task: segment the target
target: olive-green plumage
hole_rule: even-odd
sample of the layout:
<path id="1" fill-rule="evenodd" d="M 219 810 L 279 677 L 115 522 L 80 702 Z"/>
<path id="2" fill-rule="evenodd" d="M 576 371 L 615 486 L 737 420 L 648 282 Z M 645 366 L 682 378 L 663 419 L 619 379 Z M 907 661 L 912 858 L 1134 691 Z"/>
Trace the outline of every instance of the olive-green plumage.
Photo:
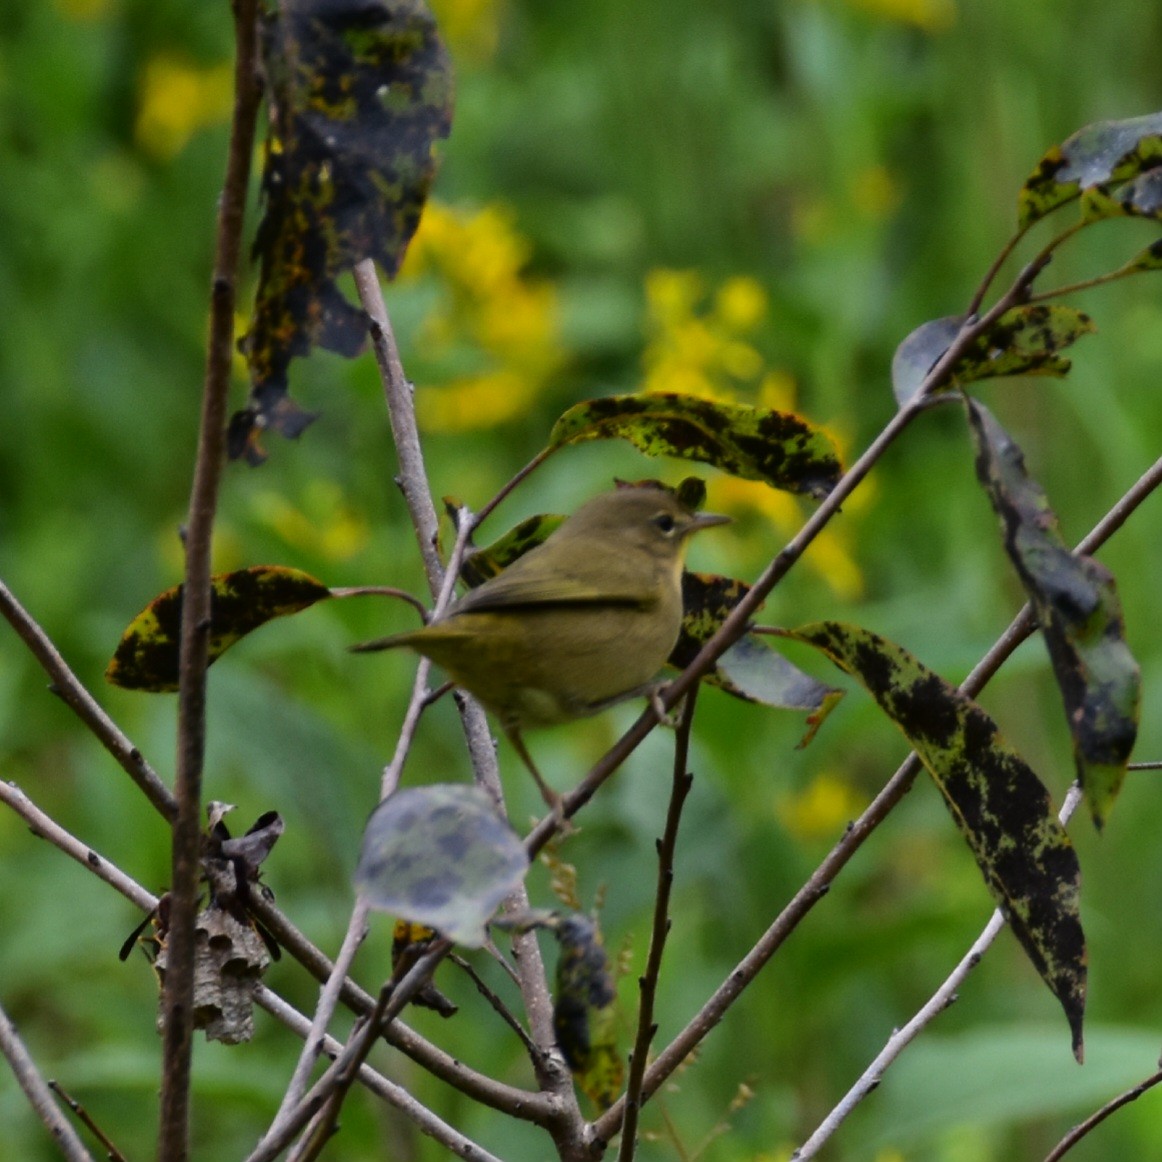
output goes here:
<path id="1" fill-rule="evenodd" d="M 626 487 L 594 497 L 541 544 L 452 605 L 442 616 L 421 629 L 357 646 L 358 651 L 407 647 L 431 659 L 497 717 L 552 802 L 556 799 L 544 786 L 520 740 L 520 730 L 587 716 L 646 689 L 665 663 L 677 639 L 682 619 L 681 575 L 688 539 L 698 530 L 727 521 L 726 517 L 691 512 L 669 491 L 652 487 Z"/>

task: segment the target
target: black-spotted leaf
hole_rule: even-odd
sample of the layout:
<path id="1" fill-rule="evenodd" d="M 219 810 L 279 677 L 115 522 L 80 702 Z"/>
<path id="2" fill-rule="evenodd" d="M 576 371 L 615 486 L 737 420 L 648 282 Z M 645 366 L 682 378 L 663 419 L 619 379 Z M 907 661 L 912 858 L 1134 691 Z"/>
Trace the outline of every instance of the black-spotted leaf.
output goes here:
<path id="1" fill-rule="evenodd" d="M 1026 304 L 1011 309 L 1000 316 L 982 335 L 978 336 L 951 368 L 945 386 L 1004 376 L 1035 375 L 1064 376 L 1072 364 L 1058 353 L 1095 329 L 1089 316 L 1071 307 L 1057 304 Z M 901 343 L 893 359 L 892 372 L 894 393 L 899 404 L 907 403 L 922 386 L 930 370 L 955 339 L 963 323 L 963 316 L 952 316 L 923 323 Z"/>
<path id="2" fill-rule="evenodd" d="M 468 587 L 475 587 L 497 575 L 505 568 L 531 549 L 544 542 L 552 532 L 564 522 L 565 516 L 554 514 L 539 514 L 528 518 L 515 526 L 491 544 L 466 555 L 460 568 L 460 577 Z"/>
<path id="3" fill-rule="evenodd" d="M 1041 486 L 1027 473 L 1022 452 L 987 409 L 975 401 L 968 401 L 969 418 L 976 448 L 976 471 L 999 517 L 1004 545 L 1036 611 L 1062 695 L 1079 777 L 1094 824 L 1101 827 L 1124 779 L 1126 766 L 1136 738 L 1140 697 L 1140 670 L 1125 641 L 1123 615 L 1112 575 L 1098 560 L 1071 553 L 1060 533 L 1058 522 Z"/>
<path id="4" fill-rule="evenodd" d="M 433 18 L 422 0 L 292 0 L 270 8 L 264 27 L 264 59 L 270 110 L 263 188 L 265 208 L 254 247 L 261 264 L 255 315 L 241 345 L 248 359 L 253 387 L 247 408 L 231 420 L 230 453 L 259 463 L 264 455 L 256 437 L 268 427 L 291 437 L 311 419 L 286 396 L 289 362 L 316 344 L 350 357 L 361 349 L 367 330 L 365 313 L 345 298 L 335 280 L 365 258 L 373 258 L 393 277 L 416 228 L 434 175 L 434 144 L 450 130 L 452 97 L 451 68 Z"/>
<path id="5" fill-rule="evenodd" d="M 207 656 L 211 664 L 239 639 L 275 618 L 296 613 L 331 595 L 329 588 L 300 570 L 279 566 L 257 566 L 211 577 L 211 625 Z M 104 676 L 112 683 L 126 688 L 154 692 L 170 692 L 178 689 L 178 677 L 183 587 L 179 585 L 162 593 L 134 618 L 123 634 Z"/>
<path id="6" fill-rule="evenodd" d="M 416 924 L 424 925 L 467 947 L 480 947 L 486 940 L 486 926 L 506 896 L 522 881 L 530 863 L 523 844 L 485 791 L 470 784 L 436 784 L 396 791 L 378 806 L 367 822 L 355 878 L 358 891 L 370 906 Z"/>
<path id="7" fill-rule="evenodd" d="M 812 728 L 804 743 L 809 739 L 842 695 L 842 691 L 824 684 L 799 670 L 758 636 L 747 633 L 724 653 L 703 680 L 744 700 L 782 709 L 808 711 Z M 686 571 L 682 577 L 684 614 L 680 637 L 669 658 L 669 665 L 684 670 L 750 589 L 743 582 L 724 576 Z"/>
<path id="8" fill-rule="evenodd" d="M 557 968 L 553 1023 L 558 1045 L 579 1086 L 601 1110 L 609 1108 L 617 1097 L 621 1081 L 620 1056 L 614 1051 L 612 1022 L 600 1020 L 601 1015 L 608 1012 L 615 998 L 614 985 L 608 969 L 607 957 L 595 924 L 583 914 L 573 913 L 557 919 L 552 926 L 561 948 Z"/>
<path id="9" fill-rule="evenodd" d="M 938 787 L 954 819 L 968 843 L 990 889 L 1035 968 L 1059 1000 L 1071 1027 L 1074 1053 L 1081 1061 L 1086 979 L 1086 947 L 1079 915 L 1080 868 L 1071 841 L 1053 812 L 1046 787 L 1026 763 L 1001 737 L 994 721 L 974 702 L 897 645 L 857 626 L 835 622 L 817 622 L 791 631 L 791 636 L 814 645 L 861 682 L 905 736 Z"/>
<path id="10" fill-rule="evenodd" d="M 431 946 L 439 936 L 433 928 L 406 920 L 399 919 L 394 926 L 391 954 L 393 980 L 398 981 Z M 432 1009 L 445 1019 L 454 1016 L 459 1007 L 438 989 L 432 981 L 428 979 L 413 995 L 411 1003 L 423 1007 Z"/>
<path id="11" fill-rule="evenodd" d="M 1081 129 L 1059 146 L 1054 146 L 1045 154 L 1018 194 L 1018 221 L 1023 229 L 1091 187 L 1129 180 L 1157 164 L 1162 157 L 1162 112 L 1125 120 L 1097 122 Z"/>
<path id="12" fill-rule="evenodd" d="M 706 463 L 737 477 L 762 481 L 778 489 L 818 497 L 825 496 L 839 478 L 842 469 L 836 447 L 825 431 L 796 415 L 747 405 L 723 403 L 675 393 L 608 396 L 575 405 L 560 417 L 550 433 L 549 448 L 598 439 L 624 439 L 646 455 L 674 457 Z"/>
<path id="13" fill-rule="evenodd" d="M 1162 221 L 1162 168 L 1153 168 L 1142 173 L 1130 181 L 1114 188 L 1099 185 L 1086 190 L 1082 196 L 1082 211 L 1085 218 L 1092 221 L 1121 216 L 1138 217 Z"/>
<path id="14" fill-rule="evenodd" d="M 1117 273 L 1124 274 L 1162 269 L 1162 240 L 1158 240 L 1144 249 L 1123 266 Z"/>

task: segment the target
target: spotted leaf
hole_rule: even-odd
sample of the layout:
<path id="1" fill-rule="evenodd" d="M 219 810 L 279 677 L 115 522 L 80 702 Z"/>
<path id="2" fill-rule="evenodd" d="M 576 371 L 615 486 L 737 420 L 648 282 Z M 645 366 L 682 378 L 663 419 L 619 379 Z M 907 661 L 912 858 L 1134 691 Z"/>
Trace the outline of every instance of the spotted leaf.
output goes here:
<path id="1" fill-rule="evenodd" d="M 838 665 L 859 680 L 903 733 L 938 787 L 956 823 L 966 839 L 989 888 L 1038 973 L 1060 1001 L 1071 1029 L 1075 1056 L 1081 1061 L 1086 979 L 1086 947 L 1079 916 L 1080 868 L 1072 844 L 1052 811 L 1048 791 L 1028 765 L 1001 737 L 995 723 L 979 706 L 900 647 L 859 627 L 836 622 L 819 622 L 797 628 L 791 635 L 822 650 Z"/>
<path id="2" fill-rule="evenodd" d="M 1005 312 L 982 334 L 975 339 L 951 368 L 942 386 L 961 385 L 973 381 L 1004 376 L 1033 375 L 1064 376 L 1072 364 L 1058 353 L 1095 329 L 1089 316 L 1073 308 L 1056 304 L 1025 304 Z M 903 405 L 920 390 L 932 368 L 958 335 L 964 321 L 963 316 L 952 316 L 923 324 L 908 336 L 898 348 L 892 364 L 893 387 L 898 403 Z"/>
<path id="3" fill-rule="evenodd" d="M 762 481 L 778 489 L 819 497 L 825 496 L 839 478 L 842 469 L 834 443 L 825 432 L 797 415 L 744 405 L 723 403 L 675 393 L 608 396 L 578 404 L 560 416 L 549 435 L 550 448 L 597 439 L 621 438 L 649 456 L 668 456 L 710 464 L 733 476 Z"/>
<path id="4" fill-rule="evenodd" d="M 1162 160 L 1162 112 L 1125 120 L 1097 122 L 1085 127 L 1047 152 L 1023 186 L 1018 196 L 1018 218 L 1021 228 L 1027 227 L 1061 205 L 1094 187 L 1130 180 Z"/>
<path id="5" fill-rule="evenodd" d="M 312 419 L 287 397 L 288 363 L 317 344 L 349 357 L 361 350 L 367 331 L 365 314 L 343 296 L 335 280 L 362 260 L 373 257 L 393 277 L 417 226 L 435 170 L 434 146 L 450 129 L 452 97 L 451 67 L 433 18 L 422 0 L 291 0 L 271 8 L 265 22 L 264 55 L 270 110 L 263 185 L 264 213 L 254 246 L 261 268 L 254 317 L 241 346 L 247 357 L 253 386 L 248 406 L 231 420 L 230 453 L 259 463 L 264 456 L 256 436 L 267 427 L 293 437 Z"/>
<path id="6" fill-rule="evenodd" d="M 274 618 L 296 613 L 331 595 L 329 588 L 302 571 L 279 566 L 257 566 L 211 577 L 209 664 L 236 642 Z M 171 692 L 178 689 L 183 586 L 179 585 L 157 596 L 126 628 L 104 675 L 109 682 L 126 688 L 154 692 Z"/>
<path id="7" fill-rule="evenodd" d="M 1056 517 L 1041 486 L 1027 472 L 1022 451 L 983 405 L 969 400 L 968 413 L 976 450 L 977 473 L 999 518 L 1004 545 L 1036 611 L 1061 693 L 1071 734 L 1078 774 L 1094 824 L 1101 827 L 1121 786 L 1136 737 L 1140 697 L 1140 670 L 1125 641 L 1123 617 L 1114 579 L 1104 565 L 1092 558 L 1072 553 L 1062 538 Z"/>

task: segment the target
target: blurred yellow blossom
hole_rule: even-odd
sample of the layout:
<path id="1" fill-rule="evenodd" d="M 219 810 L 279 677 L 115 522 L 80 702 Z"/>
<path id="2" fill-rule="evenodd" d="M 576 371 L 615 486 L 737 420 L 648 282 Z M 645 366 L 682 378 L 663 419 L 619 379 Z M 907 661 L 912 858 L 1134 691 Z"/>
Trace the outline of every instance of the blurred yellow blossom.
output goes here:
<path id="1" fill-rule="evenodd" d="M 318 479 L 304 486 L 300 508 L 280 492 L 271 490 L 257 493 L 251 500 L 251 513 L 257 523 L 273 531 L 289 546 L 328 561 L 342 561 L 352 558 L 365 547 L 370 535 L 369 523 L 363 516 L 349 507 L 339 486 L 332 481 Z"/>
<path id="2" fill-rule="evenodd" d="M 884 165 L 876 164 L 863 167 L 854 173 L 849 189 L 852 205 L 864 217 L 874 220 L 881 220 L 891 215 L 899 205 L 902 196 L 900 188 L 888 169 Z"/>
<path id="3" fill-rule="evenodd" d="M 820 773 L 800 792 L 790 792 L 780 795 L 776 804 L 777 817 L 789 833 L 801 841 L 831 839 L 863 810 L 865 799 L 841 777 L 825 771 Z"/>
<path id="4" fill-rule="evenodd" d="M 79 21 L 92 21 L 100 19 L 108 14 L 114 5 L 115 0 L 55 0 L 56 6 L 65 17 Z"/>
<path id="5" fill-rule="evenodd" d="M 230 113 L 233 97 L 233 70 L 229 62 L 203 69 L 175 55 L 160 53 L 147 61 L 139 86 L 138 108 L 135 126 L 135 140 L 142 150 L 160 160 L 168 160 L 179 154 L 193 135 L 206 126 L 226 121 Z"/>
<path id="6" fill-rule="evenodd" d="M 440 293 L 420 328 L 425 356 L 438 364 L 443 356 L 461 355 L 449 363 L 475 363 L 472 370 L 453 375 L 441 383 L 419 382 L 417 412 L 421 425 L 430 431 L 453 431 L 492 427 L 521 417 L 564 362 L 556 287 L 547 281 L 530 279 L 523 273 L 531 252 L 528 242 L 516 231 L 511 212 L 496 204 L 474 211 L 453 208 L 434 201 L 428 204 L 400 276 L 404 280 L 433 276 Z"/>
<path id="7" fill-rule="evenodd" d="M 643 359 L 646 375 L 644 387 L 645 392 L 681 392 L 709 398 L 730 398 L 735 389 L 757 379 L 766 367 L 761 353 L 744 337 L 766 317 L 768 306 L 766 292 L 755 279 L 743 276 L 727 278 L 712 294 L 698 271 L 657 269 L 647 275 L 645 289 L 649 338 Z"/>
<path id="8" fill-rule="evenodd" d="M 650 272 L 645 281 L 647 344 L 643 354 L 645 392 L 675 392 L 720 400 L 752 402 L 763 407 L 792 412 L 797 408 L 794 376 L 782 369 L 769 367 L 760 350 L 748 339 L 766 320 L 770 304 L 765 290 L 757 280 L 746 276 L 731 276 L 713 289 L 698 271 L 658 269 Z M 725 476 L 714 482 L 714 506 L 739 517 L 754 512 L 770 523 L 781 538 L 791 539 L 803 524 L 808 510 L 800 499 L 760 483 Z M 863 575 L 849 549 L 846 531 L 833 522 L 815 539 L 804 559 L 838 597 L 849 600 L 863 595 Z M 847 512 L 866 502 L 866 485 L 844 506 Z"/>
<path id="9" fill-rule="evenodd" d="M 878 18 L 911 25 L 931 34 L 944 33 L 955 25 L 958 16 L 955 0 L 845 0 L 849 6 Z"/>
<path id="10" fill-rule="evenodd" d="M 499 36 L 499 22 L 502 0 L 431 0 L 431 7 L 444 38 L 457 62 L 470 61 L 476 62 L 487 61 L 495 53 Z"/>

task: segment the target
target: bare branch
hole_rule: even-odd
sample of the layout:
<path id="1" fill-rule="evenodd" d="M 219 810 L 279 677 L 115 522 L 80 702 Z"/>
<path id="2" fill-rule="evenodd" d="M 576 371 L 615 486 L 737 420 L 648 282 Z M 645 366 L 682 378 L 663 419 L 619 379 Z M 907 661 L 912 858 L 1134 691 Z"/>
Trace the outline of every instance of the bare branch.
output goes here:
<path id="1" fill-rule="evenodd" d="M 13 782 L 0 782 L 0 800 L 27 821 L 33 834 L 46 840 L 114 888 L 147 914 L 157 906 L 157 898 L 147 891 L 113 864 L 58 824 L 40 808 Z"/>
<path id="2" fill-rule="evenodd" d="M 48 1088 L 65 1103 L 73 1114 L 97 1139 L 106 1153 L 106 1162 L 127 1162 L 124 1156 L 112 1141 L 97 1124 L 82 1104 L 71 1097 L 57 1081 L 51 1079 L 47 1082 Z"/>
<path id="3" fill-rule="evenodd" d="M 363 306 L 371 321 L 370 327 L 400 465 L 399 483 L 412 518 L 433 596 L 441 591 L 445 578 L 437 550 L 438 524 L 424 466 L 414 408 L 412 389 L 405 376 L 373 263 L 368 260 L 354 267 L 355 282 Z M 540 1051 L 532 1060 L 540 1085 L 568 1110 L 572 1134 L 579 1139 L 583 1123 L 569 1073 L 558 1056 L 553 1056 L 552 1006 L 540 949 L 532 932 L 514 936 L 513 943 L 521 991 L 533 1039 Z M 476 781 L 500 804 L 504 803 L 495 748 L 483 711 L 475 700 L 457 691 L 457 702 Z M 527 910 L 527 894 L 522 884 L 505 903 L 505 912 Z"/>
<path id="4" fill-rule="evenodd" d="M 52 690 L 71 708 L 134 781 L 150 801 L 166 819 L 172 821 L 177 815 L 177 803 L 171 792 L 134 746 L 78 679 L 40 626 L 28 613 L 4 584 L 0 581 L 0 611 L 13 627 L 53 682 Z"/>
<path id="5" fill-rule="evenodd" d="M 258 0 L 235 0 L 234 9 L 236 52 L 232 125 L 226 172 L 218 210 L 217 235 L 210 305 L 210 323 L 198 445 L 185 538 L 186 555 L 179 675 L 177 759 L 175 785 L 178 813 L 174 823 L 168 963 L 163 994 L 163 1071 L 161 1087 L 159 1157 L 169 1162 L 185 1162 L 189 1152 L 189 1099 L 192 1046 L 195 939 L 194 930 L 201 865 L 201 790 L 204 756 L 207 652 L 210 623 L 211 538 L 225 453 L 227 404 L 232 369 L 237 270 L 241 253 L 243 225 L 261 90 L 258 66 Z"/>
<path id="6" fill-rule="evenodd" d="M 1043 1162 L 1057 1162 L 1094 1129 L 1098 1125 L 1119 1109 L 1136 1100 L 1149 1090 L 1162 1082 L 1162 1068 L 1141 1082 L 1113 1099 L 1069 1132 L 1045 1158 Z"/>
<path id="7" fill-rule="evenodd" d="M 878 1087 L 886 1071 L 912 1041 L 955 1001 L 957 991 L 970 972 L 975 968 L 1006 924 L 1003 914 L 997 909 L 977 939 L 956 967 L 930 998 L 904 1026 L 894 1031 L 882 1050 L 839 1103 L 834 1107 L 800 1148 L 791 1155 L 793 1162 L 806 1162 L 814 1157 L 852 1111 Z M 1080 787 L 1075 783 L 1067 795 L 1058 817 L 1063 826 L 1068 822 L 1082 798 Z"/>
<path id="8" fill-rule="evenodd" d="M 670 927 L 669 904 L 672 885 L 677 836 L 684 804 L 693 780 L 688 770 L 689 744 L 698 689 L 696 684 L 686 697 L 676 737 L 671 795 L 663 836 L 658 842 L 658 877 L 652 930 L 645 971 L 639 981 L 640 1003 L 635 1043 L 631 1054 L 618 1159 L 622 1162 L 632 1162 L 636 1147 L 637 1122 L 642 1102 L 642 1089 L 649 1049 L 657 1028 L 654 1019 L 654 1006 L 665 944 Z"/>
<path id="9" fill-rule="evenodd" d="M 65 1117 L 7 1013 L 0 1006 L 0 1051 L 7 1060 L 19 1085 L 55 1142 L 69 1162 L 93 1162 L 92 1157 L 85 1148 L 75 1130 Z"/>
<path id="10" fill-rule="evenodd" d="M 542 1124 L 551 1116 L 550 1106 L 542 1095 L 504 1084 L 468 1067 L 422 1037 L 397 1019 L 384 1032 L 384 1039 L 429 1072 L 472 1099 L 486 1106 L 520 1119 Z M 256 896 L 252 901 L 252 910 L 278 941 L 280 945 L 323 984 L 331 976 L 332 962 L 295 927 L 269 900 Z M 340 999 L 349 1010 L 359 1015 L 368 1015 L 375 1007 L 375 998 L 349 979 L 342 984 Z"/>

